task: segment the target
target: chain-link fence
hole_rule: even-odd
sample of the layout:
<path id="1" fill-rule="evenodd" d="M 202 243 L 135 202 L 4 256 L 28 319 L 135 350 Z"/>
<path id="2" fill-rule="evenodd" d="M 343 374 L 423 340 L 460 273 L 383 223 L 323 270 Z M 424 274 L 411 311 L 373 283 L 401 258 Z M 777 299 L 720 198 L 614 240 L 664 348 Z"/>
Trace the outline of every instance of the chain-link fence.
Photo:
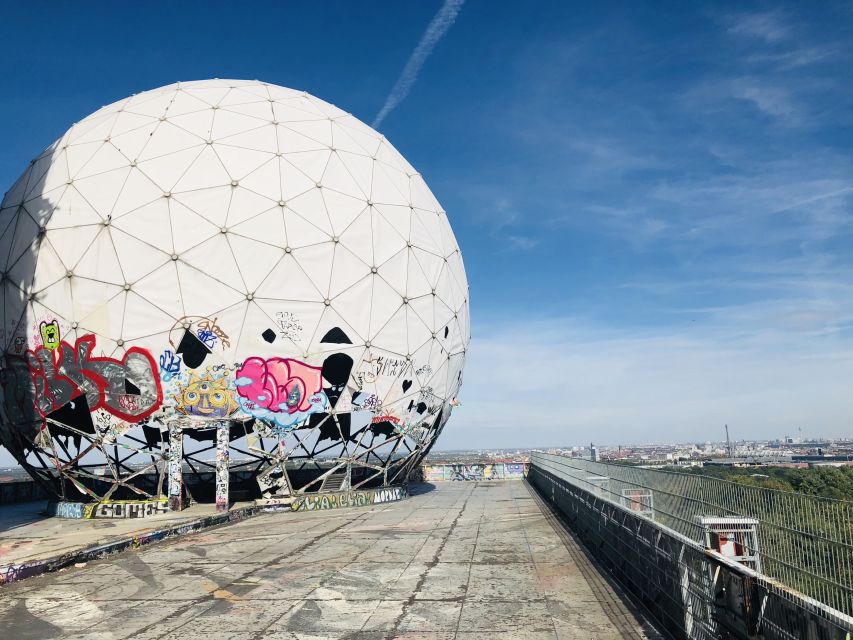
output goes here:
<path id="1" fill-rule="evenodd" d="M 760 572 L 847 615 L 853 615 L 853 503 L 743 485 L 727 481 L 675 472 L 596 462 L 563 456 L 537 453 L 532 456 L 531 463 L 556 474 L 583 489 L 653 520 L 701 544 L 706 545 L 706 530 L 699 518 L 736 516 L 757 520 L 757 540 L 744 554 L 760 558 Z"/>
<path id="2" fill-rule="evenodd" d="M 550 464 L 551 470 L 542 467 L 550 461 L 534 457 L 529 468 L 528 480 L 601 564 L 603 568 L 644 606 L 660 630 L 675 638 L 687 640 L 850 640 L 853 629 L 853 618 L 759 573 L 742 562 L 714 550 L 656 521 L 636 505 L 620 504 L 606 497 L 605 476 L 595 475 L 588 484 L 558 470 L 558 465 Z M 647 489 L 632 487 L 630 492 L 649 494 Z"/>

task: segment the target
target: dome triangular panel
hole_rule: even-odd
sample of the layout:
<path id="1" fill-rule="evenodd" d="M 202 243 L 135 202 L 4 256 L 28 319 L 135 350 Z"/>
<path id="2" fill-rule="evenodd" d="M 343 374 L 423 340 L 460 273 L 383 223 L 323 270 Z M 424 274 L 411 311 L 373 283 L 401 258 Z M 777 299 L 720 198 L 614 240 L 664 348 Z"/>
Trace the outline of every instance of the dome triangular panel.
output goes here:
<path id="1" fill-rule="evenodd" d="M 101 231 L 93 238 L 80 259 L 73 268 L 74 277 L 88 278 L 92 280 L 108 282 L 123 286 L 127 281 L 120 264 L 119 259 L 111 238 L 109 231 L 106 227 L 102 227 Z"/>
<path id="2" fill-rule="evenodd" d="M 188 149 L 199 148 L 206 140 L 166 121 L 161 121 L 157 127 L 149 142 L 143 149 L 138 157 L 133 159 L 140 163 Z M 161 165 L 171 165 L 172 163 L 161 163 Z"/>
<path id="3" fill-rule="evenodd" d="M 284 211 L 284 222 L 289 246 L 294 249 L 303 246 L 308 246 L 320 243 L 327 243 L 331 241 L 330 234 L 320 228 L 316 225 L 302 217 L 296 212 L 286 208 Z"/>
<path id="4" fill-rule="evenodd" d="M 217 186 L 230 185 L 232 178 L 224 166 L 220 158 L 211 145 L 207 145 L 193 158 L 191 162 L 169 187 L 168 191 L 178 193 Z"/>
<path id="5" fill-rule="evenodd" d="M 192 190 L 174 194 L 172 198 L 197 214 L 201 216 L 220 229 L 225 226 L 233 192 L 233 188 L 229 185 Z"/>
<path id="6" fill-rule="evenodd" d="M 287 300 L 288 304 L 293 301 L 322 302 L 326 297 L 305 273 L 292 254 L 285 254 L 255 291 L 254 299 L 266 298 L 272 300 Z"/>
<path id="7" fill-rule="evenodd" d="M 207 103 L 192 95 L 185 91 L 178 89 L 172 95 L 170 103 L 167 108 L 166 113 L 166 118 L 191 113 L 203 112 L 211 108 Z"/>
<path id="8" fill-rule="evenodd" d="M 112 208 L 112 217 L 115 219 L 162 198 L 163 192 L 153 181 L 137 168 L 133 168 L 128 174 L 124 184 Z"/>
<path id="9" fill-rule="evenodd" d="M 332 263 L 332 269 L 329 293 L 330 298 L 334 298 L 357 281 L 362 279 L 371 277 L 371 269 L 370 265 L 361 260 L 340 243 L 335 248 Z"/>
<path id="10" fill-rule="evenodd" d="M 196 246 L 217 235 L 221 235 L 221 230 L 204 217 L 196 213 L 176 200 L 169 199 L 169 215 L 175 252 L 180 255 L 192 247 Z"/>
<path id="11" fill-rule="evenodd" d="M 281 248 L 234 234 L 228 234 L 228 240 L 236 260 L 239 270 L 248 292 L 254 292 L 283 257 L 284 253 Z"/>
<path id="12" fill-rule="evenodd" d="M 231 235 L 237 235 L 270 245 L 282 248 L 288 246 L 284 223 L 284 213 L 281 207 L 273 207 L 228 228 Z"/>
<path id="13" fill-rule="evenodd" d="M 75 180 L 74 187 L 87 202 L 104 218 L 111 215 L 115 204 L 126 183 L 131 168 L 127 166 L 114 170 L 105 172 L 97 175 Z"/>
<path id="14" fill-rule="evenodd" d="M 209 276 L 239 292 L 247 292 L 247 287 L 241 275 L 241 271 L 236 261 L 229 241 L 224 234 L 218 233 L 181 254 L 181 260 L 205 273 Z M 208 258 L 213 254 L 218 258 L 212 261 Z"/>
<path id="15" fill-rule="evenodd" d="M 172 237 L 169 207 L 168 199 L 161 197 L 111 221 L 112 226 L 143 242 L 151 247 L 170 255 L 175 254 L 175 247 Z"/>

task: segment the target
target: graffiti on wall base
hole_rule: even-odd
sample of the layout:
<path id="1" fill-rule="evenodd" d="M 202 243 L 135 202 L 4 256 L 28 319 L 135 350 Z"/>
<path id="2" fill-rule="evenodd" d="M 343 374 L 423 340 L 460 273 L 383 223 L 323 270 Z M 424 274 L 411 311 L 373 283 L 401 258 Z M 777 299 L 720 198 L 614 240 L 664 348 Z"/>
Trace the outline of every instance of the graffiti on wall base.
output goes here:
<path id="1" fill-rule="evenodd" d="M 427 482 L 444 481 L 473 481 L 507 479 L 524 477 L 526 464 L 522 462 L 515 462 L 511 463 L 473 464 L 451 464 L 423 465 L 423 477 Z"/>
<path id="2" fill-rule="evenodd" d="M 158 500 L 142 501 L 111 501 L 103 502 L 93 505 L 91 513 L 88 517 L 93 518 L 127 519 L 148 517 L 167 513 L 169 511 L 167 498 Z"/>
<path id="3" fill-rule="evenodd" d="M 373 505 L 402 500 L 406 494 L 402 487 L 390 487 L 380 489 L 364 491 L 358 491 L 340 494 L 320 494 L 301 496 L 297 497 L 291 504 L 291 511 L 309 511 Z"/>
<path id="4" fill-rule="evenodd" d="M 151 500 L 131 500 L 105 501 L 97 503 L 63 502 L 50 503 L 47 510 L 48 514 L 56 517 L 74 519 L 132 519 L 148 517 L 167 513 L 169 511 L 167 498 Z"/>

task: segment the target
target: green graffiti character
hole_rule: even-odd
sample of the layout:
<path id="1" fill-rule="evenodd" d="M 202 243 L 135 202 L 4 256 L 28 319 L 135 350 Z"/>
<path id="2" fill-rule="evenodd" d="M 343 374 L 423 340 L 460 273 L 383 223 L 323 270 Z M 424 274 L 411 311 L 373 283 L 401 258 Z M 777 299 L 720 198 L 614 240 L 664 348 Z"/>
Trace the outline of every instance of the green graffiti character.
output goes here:
<path id="1" fill-rule="evenodd" d="M 49 323 L 43 320 L 40 324 L 40 333 L 44 347 L 52 351 L 58 348 L 60 341 L 60 333 L 58 321 L 54 320 Z"/>

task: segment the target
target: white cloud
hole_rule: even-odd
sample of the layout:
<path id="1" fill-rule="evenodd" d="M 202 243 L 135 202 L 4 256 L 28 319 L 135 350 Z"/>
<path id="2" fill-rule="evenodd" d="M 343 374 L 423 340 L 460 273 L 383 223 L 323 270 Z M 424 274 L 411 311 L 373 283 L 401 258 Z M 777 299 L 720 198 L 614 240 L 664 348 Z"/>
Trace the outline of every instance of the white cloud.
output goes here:
<path id="1" fill-rule="evenodd" d="M 406 98 L 417 79 L 419 72 L 439 41 L 454 23 L 461 8 L 464 0 L 445 0 L 444 4 L 428 26 L 406 64 L 402 72 L 372 124 L 374 128 L 379 127 L 389 113 Z"/>
<path id="2" fill-rule="evenodd" d="M 781 70 L 789 70 L 817 64 L 839 56 L 840 52 L 837 47 L 824 45 L 796 47 L 788 51 L 761 52 L 750 55 L 747 59 L 749 63 L 774 65 Z"/>
<path id="3" fill-rule="evenodd" d="M 804 119 L 803 110 L 791 94 L 789 90 L 783 87 L 770 85 L 751 79 L 743 78 L 732 83 L 732 93 L 734 97 L 748 102 L 764 113 L 776 119 L 782 124 L 789 126 L 799 125 Z"/>
<path id="4" fill-rule="evenodd" d="M 530 250 L 541 243 L 538 239 L 522 235 L 517 235 L 511 234 L 506 236 L 506 239 L 511 249 L 524 250 Z"/>
<path id="5" fill-rule="evenodd" d="M 643 151 L 629 148 L 627 141 L 611 136 L 597 136 L 586 133 L 573 132 L 563 138 L 552 131 L 549 137 L 551 144 L 559 143 L 576 152 L 581 158 L 576 170 L 582 171 L 585 176 L 600 175 L 619 175 L 640 170 L 660 169 L 664 164 L 647 151 Z"/>
<path id="6" fill-rule="evenodd" d="M 785 40 L 791 36 L 791 29 L 778 11 L 763 13 L 742 14 L 730 16 L 728 20 L 729 25 L 728 32 L 739 36 L 759 39 L 769 43 L 775 43 Z"/>
<path id="7" fill-rule="evenodd" d="M 443 449 L 472 448 L 487 442 L 493 447 L 578 445 L 592 441 L 604 444 L 721 439 L 723 424 L 729 424 L 737 438 L 774 438 L 802 428 L 804 435 L 827 436 L 849 434 L 853 428 L 853 395 L 849 392 L 853 371 L 853 341 L 782 329 L 768 331 L 758 328 L 750 333 L 733 328 L 700 326 L 679 332 L 631 333 L 580 325 L 570 318 L 556 318 L 548 321 L 522 320 L 501 326 L 475 326 L 459 408 L 438 443 Z"/>
<path id="8" fill-rule="evenodd" d="M 541 238 L 535 237 L 531 232 L 531 225 L 511 199 L 502 193 L 502 186 L 481 184 L 456 185 L 457 194 L 465 203 L 465 211 L 471 221 L 487 230 L 489 236 L 495 240 L 496 248 L 499 252 L 510 251 L 527 251 L 541 244 Z"/>
<path id="9" fill-rule="evenodd" d="M 769 119 L 769 124 L 788 128 L 813 126 L 817 124 L 814 120 L 809 99 L 818 89 L 813 81 L 800 78 L 795 80 L 771 74 L 755 74 L 703 79 L 687 90 L 683 97 L 683 107 L 692 117 L 700 120 L 712 120 L 716 118 L 726 118 L 731 126 L 748 120 L 754 120 L 755 111 Z"/>

